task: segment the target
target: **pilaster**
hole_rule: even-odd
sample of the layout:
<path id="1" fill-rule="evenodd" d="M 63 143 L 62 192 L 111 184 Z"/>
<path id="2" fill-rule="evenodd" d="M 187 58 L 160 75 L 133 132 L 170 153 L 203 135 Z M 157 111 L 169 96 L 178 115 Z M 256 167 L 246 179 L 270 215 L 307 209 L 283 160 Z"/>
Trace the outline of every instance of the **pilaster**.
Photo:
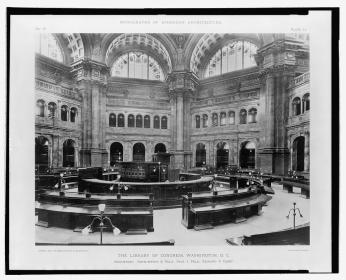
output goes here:
<path id="1" fill-rule="evenodd" d="M 176 119 L 172 123 L 173 125 L 171 129 L 172 133 L 172 149 L 171 151 L 174 155 L 174 168 L 187 169 L 191 167 L 192 158 L 192 154 L 190 142 L 190 133 L 191 123 L 190 108 L 191 100 L 194 96 L 198 82 L 197 76 L 193 72 L 180 71 L 176 71 L 169 74 L 167 80 L 171 102 L 171 108 L 172 116 L 176 115 Z"/>
<path id="2" fill-rule="evenodd" d="M 86 58 L 73 63 L 71 72 L 77 83 L 79 89 L 82 94 L 83 112 L 81 117 L 82 127 L 82 136 L 80 158 L 81 166 L 103 166 L 107 165 L 108 157 L 107 152 L 104 146 L 104 141 L 105 137 L 104 130 L 104 112 L 106 111 L 105 104 L 107 79 L 109 74 L 109 69 L 105 64 L 92 60 Z"/>

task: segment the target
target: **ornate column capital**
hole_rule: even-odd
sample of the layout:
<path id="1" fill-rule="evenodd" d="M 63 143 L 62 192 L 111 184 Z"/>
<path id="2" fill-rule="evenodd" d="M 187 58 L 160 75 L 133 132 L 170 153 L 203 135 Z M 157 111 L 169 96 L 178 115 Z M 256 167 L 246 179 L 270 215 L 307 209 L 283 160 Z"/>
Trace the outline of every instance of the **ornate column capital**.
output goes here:
<path id="1" fill-rule="evenodd" d="M 92 60 L 88 58 L 84 58 L 84 59 L 79 60 L 71 64 L 71 73 L 76 81 L 78 82 L 84 80 L 91 81 L 89 82 L 97 83 L 102 85 L 106 85 L 109 74 L 110 69 L 109 68 L 106 64 Z"/>
<path id="2" fill-rule="evenodd" d="M 171 94 L 184 93 L 182 94 L 190 93 L 194 93 L 199 85 L 199 81 L 197 76 L 192 72 L 182 71 L 174 71 L 169 74 L 167 78 L 168 89 Z"/>

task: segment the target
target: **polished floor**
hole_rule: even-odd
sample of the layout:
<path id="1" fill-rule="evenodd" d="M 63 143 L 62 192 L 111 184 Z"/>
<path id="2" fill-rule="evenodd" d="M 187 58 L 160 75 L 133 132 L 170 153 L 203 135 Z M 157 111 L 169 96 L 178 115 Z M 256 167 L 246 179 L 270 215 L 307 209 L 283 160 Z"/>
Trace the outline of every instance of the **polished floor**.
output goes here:
<path id="1" fill-rule="evenodd" d="M 298 188 L 297 193 L 288 193 L 282 189 L 281 185 L 272 184 L 275 194 L 269 202 L 267 206 L 263 207 L 263 213 L 259 216 L 254 216 L 241 223 L 235 224 L 231 223 L 217 226 L 213 228 L 199 231 L 192 229 L 186 229 L 181 223 L 181 209 L 174 209 L 154 210 L 154 231 L 144 235 L 129 235 L 121 234 L 116 236 L 111 233 L 103 233 L 103 243 L 120 243 L 155 242 L 166 241 L 173 238 L 176 246 L 213 245 L 213 246 L 226 245 L 226 238 L 270 232 L 292 227 L 293 223 L 293 216 L 291 215 L 288 220 L 286 217 L 289 211 L 293 206 L 293 202 L 297 203 L 296 207 L 300 208 L 303 217 L 296 215 L 296 225 L 300 225 L 309 222 L 310 216 L 310 200 L 301 195 Z M 47 228 L 36 226 L 36 242 L 49 243 L 99 243 L 101 233 L 97 232 L 87 235 L 69 230 L 54 228 Z"/>

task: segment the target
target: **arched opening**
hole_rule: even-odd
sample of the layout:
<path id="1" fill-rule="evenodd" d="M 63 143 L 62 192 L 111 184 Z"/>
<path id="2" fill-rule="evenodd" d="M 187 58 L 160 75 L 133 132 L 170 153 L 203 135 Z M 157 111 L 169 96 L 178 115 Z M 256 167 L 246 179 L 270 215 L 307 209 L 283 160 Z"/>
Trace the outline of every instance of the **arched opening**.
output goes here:
<path id="1" fill-rule="evenodd" d="M 75 143 L 73 140 L 69 139 L 63 143 L 63 167 L 74 167 L 75 165 Z"/>
<path id="2" fill-rule="evenodd" d="M 292 169 L 296 171 L 304 171 L 304 152 L 305 140 L 304 136 L 298 136 L 293 142 L 293 146 L 292 153 L 293 151 L 292 158 Z"/>
<path id="3" fill-rule="evenodd" d="M 167 117 L 165 116 L 164 115 L 161 119 L 161 129 L 167 129 Z"/>
<path id="4" fill-rule="evenodd" d="M 118 127 L 124 127 L 125 125 L 124 116 L 122 113 L 118 115 Z"/>
<path id="5" fill-rule="evenodd" d="M 39 136 L 35 138 L 35 165 L 39 172 L 41 172 L 45 170 L 49 167 L 48 145 L 48 139 L 45 137 L 43 136 Z"/>
<path id="6" fill-rule="evenodd" d="M 249 118 L 248 122 L 251 123 L 256 123 L 257 121 L 257 109 L 255 108 L 253 108 L 249 110 Z"/>
<path id="7" fill-rule="evenodd" d="M 201 116 L 197 115 L 195 117 L 195 126 L 196 128 L 200 128 L 200 117 Z"/>
<path id="8" fill-rule="evenodd" d="M 247 111 L 245 109 L 241 109 L 239 113 L 239 119 L 240 117 L 239 123 L 242 124 L 246 124 L 247 122 Z"/>
<path id="9" fill-rule="evenodd" d="M 135 126 L 135 122 L 134 117 L 131 113 L 129 116 L 128 114 L 128 127 L 134 127 Z"/>
<path id="10" fill-rule="evenodd" d="M 229 147 L 227 143 L 223 142 L 221 142 L 217 144 L 216 162 L 216 168 L 224 168 L 228 166 L 229 151 Z"/>
<path id="11" fill-rule="evenodd" d="M 124 54 L 116 59 L 111 69 L 111 75 L 114 76 L 126 78 L 131 78 L 151 80 L 157 80 L 162 81 L 164 80 L 164 76 L 162 68 L 156 60 L 147 54 L 142 52 L 129 52 Z"/>
<path id="12" fill-rule="evenodd" d="M 67 121 L 68 109 L 69 108 L 65 105 L 62 105 L 61 108 L 61 120 L 63 121 Z"/>
<path id="13" fill-rule="evenodd" d="M 156 144 L 154 149 L 154 153 L 166 153 L 166 147 L 163 143 L 159 143 L 157 144 Z"/>
<path id="14" fill-rule="evenodd" d="M 212 126 L 214 127 L 218 126 L 218 114 L 217 113 L 213 113 L 212 116 Z"/>
<path id="15" fill-rule="evenodd" d="M 303 97 L 303 113 L 310 110 L 310 102 L 309 93 L 306 93 Z"/>
<path id="16" fill-rule="evenodd" d="M 110 165 L 112 166 L 117 162 L 122 162 L 123 160 L 123 146 L 122 144 L 118 142 L 115 142 L 111 144 L 110 149 Z"/>
<path id="17" fill-rule="evenodd" d="M 293 113 L 292 111 L 293 116 L 296 116 L 301 114 L 301 101 L 299 97 L 297 97 L 293 99 L 292 103 L 292 107 Z"/>
<path id="18" fill-rule="evenodd" d="M 45 101 L 41 99 L 37 101 L 36 104 L 36 115 L 42 117 L 46 116 L 45 115 Z"/>
<path id="19" fill-rule="evenodd" d="M 155 129 L 159 129 L 160 127 L 160 117 L 158 116 L 154 116 L 154 127 Z"/>
<path id="20" fill-rule="evenodd" d="M 208 115 L 204 114 L 203 115 L 202 120 L 203 124 L 203 128 L 209 127 L 208 126 Z"/>
<path id="21" fill-rule="evenodd" d="M 72 107 L 70 111 L 70 120 L 71 122 L 75 122 L 77 114 L 77 109 L 74 107 Z"/>
<path id="22" fill-rule="evenodd" d="M 112 127 L 116 127 L 116 115 L 113 113 L 112 112 L 109 116 L 109 126 Z"/>
<path id="23" fill-rule="evenodd" d="M 226 113 L 225 112 L 221 112 L 220 115 L 220 126 L 222 126 L 226 125 Z"/>
<path id="24" fill-rule="evenodd" d="M 135 143 L 133 147 L 133 161 L 140 162 L 144 162 L 145 160 L 145 146 L 141 143 Z"/>
<path id="25" fill-rule="evenodd" d="M 144 116 L 144 128 L 150 128 L 150 117 L 151 116 L 148 115 Z"/>
<path id="26" fill-rule="evenodd" d="M 50 118 L 54 118 L 56 114 L 57 107 L 56 103 L 52 102 L 51 101 L 48 105 L 48 115 L 49 113 L 48 117 Z"/>
<path id="27" fill-rule="evenodd" d="M 235 123 L 235 112 L 233 111 L 229 111 L 228 115 L 229 113 L 229 121 L 230 125 L 234 125 Z"/>
<path id="28" fill-rule="evenodd" d="M 246 168 L 251 169 L 255 168 L 255 144 L 252 142 L 247 142 L 243 143 L 240 151 L 239 162 L 241 168 Z"/>
<path id="29" fill-rule="evenodd" d="M 196 167 L 200 167 L 205 165 L 206 163 L 206 152 L 205 145 L 202 143 L 198 143 L 196 147 Z"/>
<path id="30" fill-rule="evenodd" d="M 143 127 L 143 120 L 141 115 L 137 115 L 136 118 L 136 127 L 141 128 Z"/>

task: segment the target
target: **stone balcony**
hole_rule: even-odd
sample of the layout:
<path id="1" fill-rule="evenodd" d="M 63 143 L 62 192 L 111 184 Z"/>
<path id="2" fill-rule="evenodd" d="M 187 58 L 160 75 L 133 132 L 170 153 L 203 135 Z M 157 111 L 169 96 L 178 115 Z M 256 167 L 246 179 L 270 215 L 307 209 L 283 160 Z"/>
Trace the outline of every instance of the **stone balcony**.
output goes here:
<path id="1" fill-rule="evenodd" d="M 245 124 L 235 124 L 233 125 L 227 124 L 223 126 L 219 126 L 202 128 L 192 128 L 192 135 L 219 135 L 232 133 L 243 132 L 257 132 L 261 129 L 260 128 L 258 123 L 249 123 Z"/>
<path id="2" fill-rule="evenodd" d="M 288 127 L 291 126 L 300 125 L 298 124 L 309 122 L 310 120 L 310 113 L 311 112 L 307 111 L 306 112 L 300 115 L 296 116 L 290 116 L 288 119 L 287 125 Z"/>
<path id="3" fill-rule="evenodd" d="M 107 127 L 106 133 L 110 135 L 131 135 L 150 136 L 170 136 L 171 132 L 169 128 L 167 129 L 161 129 L 147 128 L 127 127 Z"/>
<path id="4" fill-rule="evenodd" d="M 291 88 L 299 86 L 305 83 L 310 81 L 310 72 L 307 72 L 293 79 L 290 83 L 288 87 Z"/>
<path id="5" fill-rule="evenodd" d="M 35 125 L 37 126 L 55 129 L 74 130 L 76 131 L 81 130 L 81 125 L 79 120 L 76 120 L 76 122 L 64 121 L 61 120 L 56 118 L 51 118 L 45 117 L 35 116 Z"/>

